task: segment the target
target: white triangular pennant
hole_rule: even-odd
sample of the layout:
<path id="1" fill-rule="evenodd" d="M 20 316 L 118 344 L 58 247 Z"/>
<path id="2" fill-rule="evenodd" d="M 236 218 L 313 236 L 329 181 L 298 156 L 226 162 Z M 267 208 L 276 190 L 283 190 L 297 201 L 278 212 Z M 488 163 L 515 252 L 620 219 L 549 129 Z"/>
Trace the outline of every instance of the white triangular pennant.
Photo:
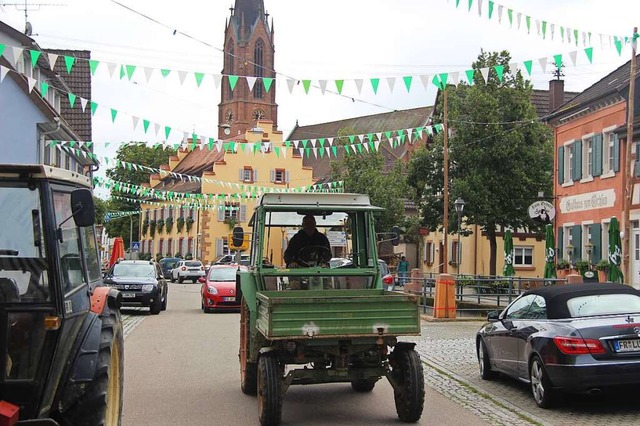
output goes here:
<path id="1" fill-rule="evenodd" d="M 0 83 L 2 82 L 9 70 L 9 69 L 0 65 Z"/>
<path id="2" fill-rule="evenodd" d="M 290 95 L 291 94 L 296 83 L 296 80 L 292 79 L 287 79 L 287 83 L 289 91 Z"/>
<path id="3" fill-rule="evenodd" d="M 160 128 L 160 124 L 156 123 L 154 123 L 154 125 L 155 135 L 158 136 Z"/>
<path id="4" fill-rule="evenodd" d="M 379 140 L 374 142 L 375 150 L 375 151 L 379 151 L 380 142 Z"/>
<path id="5" fill-rule="evenodd" d="M 49 64 L 51 70 L 53 70 L 56 62 L 59 56 L 59 55 L 52 53 L 47 53 Z"/>
<path id="6" fill-rule="evenodd" d="M 327 138 L 329 145 L 329 146 L 333 146 L 334 138 L 335 137 L 330 137 L 328 138 Z"/>
<path id="7" fill-rule="evenodd" d="M 330 158 L 330 148 L 328 147 L 326 147 L 324 148 L 328 158 L 329 156 Z"/>
<path id="8" fill-rule="evenodd" d="M 566 28 L 567 42 L 570 43 L 571 43 L 572 39 L 571 37 L 572 33 L 572 29 L 570 28 Z"/>
<path id="9" fill-rule="evenodd" d="M 86 108 L 86 107 L 88 103 L 88 99 L 86 99 L 82 97 L 80 97 L 81 108 L 84 113 Z"/>
<path id="10" fill-rule="evenodd" d="M 315 158 L 317 159 L 318 155 L 317 148 L 312 148 L 312 152 L 313 152 Z"/>
<path id="11" fill-rule="evenodd" d="M 480 69 L 481 75 L 483 76 L 485 83 L 488 83 L 489 67 L 485 67 Z"/>
<path id="12" fill-rule="evenodd" d="M 177 71 L 179 78 L 181 86 L 184 82 L 187 76 L 187 72 L 185 71 Z"/>
<path id="13" fill-rule="evenodd" d="M 541 25 L 540 21 L 536 19 L 535 21 L 536 25 L 537 35 L 540 36 L 541 32 Z"/>
<path id="14" fill-rule="evenodd" d="M 393 93 L 394 88 L 396 80 L 396 78 L 394 77 L 389 77 L 386 79 L 389 87 L 390 92 Z"/>
<path id="15" fill-rule="evenodd" d="M 577 51 L 572 51 L 568 53 L 573 66 L 576 66 L 577 60 Z"/>
<path id="16" fill-rule="evenodd" d="M 143 71 L 145 77 L 145 81 L 148 83 L 150 80 L 152 76 L 154 69 L 154 68 L 145 67 L 144 66 Z"/>
<path id="17" fill-rule="evenodd" d="M 14 68 L 18 68 L 17 64 L 22 60 L 22 54 L 24 49 L 20 47 L 12 46 L 14 47 L 11 47 L 13 58 L 12 56 L 12 61 Z"/>
<path id="18" fill-rule="evenodd" d="M 363 84 L 363 79 L 356 79 L 354 80 L 358 94 L 361 94 L 361 92 Z"/>
<path id="19" fill-rule="evenodd" d="M 112 78 L 114 77 L 117 66 L 115 63 L 112 63 L 108 62 L 107 65 L 107 69 L 110 76 Z"/>
<path id="20" fill-rule="evenodd" d="M 37 81 L 37 80 L 31 77 L 27 76 L 28 84 L 28 92 L 31 93 Z"/>
<path id="21" fill-rule="evenodd" d="M 133 130 L 136 130 L 139 120 L 139 117 L 133 116 L 132 115 L 133 125 Z"/>
<path id="22" fill-rule="evenodd" d="M 254 86 L 257 80 L 257 77 L 249 76 L 246 77 L 246 78 L 248 86 L 250 91 L 253 91 Z"/>
<path id="23" fill-rule="evenodd" d="M 498 20 L 499 24 L 501 24 L 503 11 L 504 7 L 501 5 L 499 5 L 498 8 Z"/>
<path id="24" fill-rule="evenodd" d="M 294 139 L 293 144 L 296 149 L 298 149 L 299 145 L 300 140 L 299 142 L 299 140 L 295 140 Z"/>
<path id="25" fill-rule="evenodd" d="M 545 58 L 539 58 L 539 60 L 538 61 L 543 73 L 546 73 L 547 65 L 548 58 L 544 57 Z"/>
<path id="26" fill-rule="evenodd" d="M 369 152 L 369 145 L 368 143 L 364 143 L 363 145 L 366 151 Z"/>
<path id="27" fill-rule="evenodd" d="M 478 14 L 481 18 L 482 14 L 482 10 L 483 0 L 477 0 L 478 10 Z"/>
<path id="28" fill-rule="evenodd" d="M 321 93 L 324 95 L 326 91 L 327 84 L 327 80 L 319 80 L 320 90 L 321 88 Z"/>
<path id="29" fill-rule="evenodd" d="M 312 146 L 315 147 L 316 147 L 317 140 L 315 139 L 311 139 L 310 141 Z"/>
<path id="30" fill-rule="evenodd" d="M 431 82 L 431 75 L 420 75 L 420 79 L 426 91 L 428 89 Z"/>
<path id="31" fill-rule="evenodd" d="M 554 40 L 555 30 L 555 24 L 550 24 L 550 28 L 551 40 Z"/>
<path id="32" fill-rule="evenodd" d="M 457 86 L 459 82 L 459 72 L 450 72 L 449 75 L 451 83 L 452 83 Z"/>
<path id="33" fill-rule="evenodd" d="M 364 135 L 362 134 L 361 134 L 357 135 L 357 136 L 360 141 L 360 143 L 363 143 L 364 139 Z"/>
<path id="34" fill-rule="evenodd" d="M 215 84 L 216 89 L 220 87 L 222 76 L 221 74 L 214 74 L 212 75 L 214 82 L 214 86 Z"/>
<path id="35" fill-rule="evenodd" d="M 521 25 L 522 13 L 518 12 L 517 15 L 517 29 L 520 30 Z"/>
<path id="36" fill-rule="evenodd" d="M 515 62 L 509 64 L 509 67 L 511 75 L 515 78 L 517 77 L 518 68 L 518 64 Z"/>

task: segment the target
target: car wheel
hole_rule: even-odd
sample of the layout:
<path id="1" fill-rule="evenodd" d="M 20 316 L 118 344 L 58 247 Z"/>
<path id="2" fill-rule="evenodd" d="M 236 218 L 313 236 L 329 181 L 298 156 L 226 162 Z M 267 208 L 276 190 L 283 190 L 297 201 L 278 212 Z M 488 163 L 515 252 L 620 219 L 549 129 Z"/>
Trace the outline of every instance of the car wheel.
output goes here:
<path id="1" fill-rule="evenodd" d="M 193 282 L 194 284 L 197 282 L 197 278 L 193 278 L 192 280 L 192 284 Z"/>
<path id="2" fill-rule="evenodd" d="M 178 282 L 182 284 L 184 282 L 184 278 L 182 277 L 178 277 Z"/>
<path id="3" fill-rule="evenodd" d="M 393 351 L 392 374 L 394 385 L 394 395 L 396 410 L 399 419 L 403 422 L 408 422 L 415 423 L 420 419 L 424 406 L 425 393 L 423 369 L 419 354 L 413 349 L 405 349 L 398 352 Z"/>
<path id="4" fill-rule="evenodd" d="M 158 315 L 162 309 L 162 302 L 161 298 L 159 298 L 153 302 L 150 306 L 150 314 L 153 315 Z"/>
<path id="5" fill-rule="evenodd" d="M 489 353 L 488 353 L 485 342 L 482 338 L 478 338 L 477 351 L 477 355 L 480 371 L 481 378 L 485 380 L 489 380 L 496 377 L 497 373 L 491 369 L 491 365 Z"/>
<path id="6" fill-rule="evenodd" d="M 162 311 L 166 311 L 167 307 L 168 299 L 168 290 L 165 294 L 165 296 L 162 302 L 161 309 Z"/>
<path id="7" fill-rule="evenodd" d="M 273 352 L 269 352 L 261 355 L 258 362 L 258 375 L 257 379 L 258 385 L 258 393 L 259 417 L 261 425 L 267 425 L 274 426 L 280 423 L 282 414 L 283 396 L 281 370 L 279 366 L 277 354 Z"/>
<path id="8" fill-rule="evenodd" d="M 170 281 L 171 283 L 175 283 L 175 278 L 172 276 L 171 275 Z"/>
<path id="9" fill-rule="evenodd" d="M 205 303 L 203 298 L 201 298 L 201 310 L 204 311 L 205 311 Z"/>
<path id="10" fill-rule="evenodd" d="M 535 401 L 538 406 L 542 408 L 551 408 L 557 400 L 557 391 L 551 388 L 551 384 L 542 361 L 538 356 L 534 356 L 530 363 L 529 373 L 532 393 Z"/>

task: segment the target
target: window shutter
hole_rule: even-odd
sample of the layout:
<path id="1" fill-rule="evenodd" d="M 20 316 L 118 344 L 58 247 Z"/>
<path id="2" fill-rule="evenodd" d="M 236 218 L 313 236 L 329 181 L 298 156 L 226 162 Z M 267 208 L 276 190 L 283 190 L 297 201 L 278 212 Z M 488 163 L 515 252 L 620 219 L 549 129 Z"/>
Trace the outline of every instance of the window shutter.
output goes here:
<path id="1" fill-rule="evenodd" d="M 253 171 L 253 177 L 252 181 L 255 182 L 259 181 L 258 180 L 258 171 L 259 170 L 255 169 Z"/>
<path id="2" fill-rule="evenodd" d="M 246 205 L 241 205 L 239 208 L 239 221 L 242 222 L 246 222 Z"/>
<path id="3" fill-rule="evenodd" d="M 593 176 L 599 176 L 602 174 L 603 162 L 603 134 L 596 134 L 593 139 L 593 144 L 592 148 L 593 152 Z"/>
<path id="4" fill-rule="evenodd" d="M 244 169 L 240 168 L 242 169 L 239 169 L 239 180 L 242 181 L 244 180 Z"/>
<path id="5" fill-rule="evenodd" d="M 556 259 L 557 260 L 563 259 L 564 257 L 563 242 L 563 231 L 564 231 L 563 227 L 558 227 L 557 230 L 558 235 L 557 238 Z"/>
<path id="6" fill-rule="evenodd" d="M 577 181 L 581 180 L 582 176 L 582 141 L 578 141 L 573 144 L 574 148 L 574 152 L 573 159 L 574 164 L 572 180 Z"/>
<path id="7" fill-rule="evenodd" d="M 224 221 L 225 213 L 225 206 L 219 206 L 218 209 L 218 221 Z"/>
<path id="8" fill-rule="evenodd" d="M 271 169 L 273 170 L 270 170 L 270 182 L 275 182 L 275 170 Z"/>
<path id="9" fill-rule="evenodd" d="M 289 183 L 290 180 L 289 175 L 289 171 L 285 171 L 285 182 L 288 183 Z"/>
<path id="10" fill-rule="evenodd" d="M 224 254 L 223 251 L 224 248 L 222 239 L 218 238 L 217 240 L 216 238 L 216 256 L 221 256 Z"/>
<path id="11" fill-rule="evenodd" d="M 582 259 L 582 241 L 581 237 L 582 229 L 581 225 L 576 225 L 571 228 L 572 242 L 573 247 L 572 252 L 571 260 L 574 262 Z"/>
<path id="12" fill-rule="evenodd" d="M 593 263 L 596 263 L 600 261 L 602 257 L 602 246 L 601 237 L 602 231 L 601 224 L 592 224 L 591 227 L 591 242 L 593 245 L 593 251 L 591 257 Z"/>
<path id="13" fill-rule="evenodd" d="M 565 149 L 563 145 L 558 148 L 558 156 L 557 154 L 558 162 L 558 184 L 562 185 L 564 182 L 564 153 Z"/>
<path id="14" fill-rule="evenodd" d="M 619 171 L 620 161 L 620 146 L 618 136 L 614 134 L 613 156 L 613 169 L 614 173 Z"/>
<path id="15" fill-rule="evenodd" d="M 637 177 L 640 176 L 640 143 L 636 143 L 635 145 L 636 147 L 636 151 L 635 156 L 636 156 L 634 165 L 635 171 L 634 175 Z"/>

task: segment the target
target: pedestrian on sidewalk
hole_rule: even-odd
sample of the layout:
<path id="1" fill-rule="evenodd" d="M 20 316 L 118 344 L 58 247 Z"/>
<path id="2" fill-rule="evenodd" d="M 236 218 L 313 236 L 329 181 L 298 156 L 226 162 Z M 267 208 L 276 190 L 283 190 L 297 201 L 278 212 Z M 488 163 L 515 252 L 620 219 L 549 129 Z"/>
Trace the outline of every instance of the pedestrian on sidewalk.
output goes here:
<path id="1" fill-rule="evenodd" d="M 397 268 L 397 272 L 399 280 L 399 285 L 402 286 L 407 282 L 408 278 L 409 263 L 408 262 L 405 257 L 406 256 L 402 256 Z"/>

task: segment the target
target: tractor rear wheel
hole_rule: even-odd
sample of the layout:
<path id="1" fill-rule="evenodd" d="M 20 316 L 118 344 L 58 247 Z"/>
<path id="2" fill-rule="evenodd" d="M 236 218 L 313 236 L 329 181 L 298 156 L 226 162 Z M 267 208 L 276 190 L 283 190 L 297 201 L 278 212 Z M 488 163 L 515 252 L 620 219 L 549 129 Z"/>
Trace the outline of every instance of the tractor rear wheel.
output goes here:
<path id="1" fill-rule="evenodd" d="M 241 386 L 242 392 L 248 395 L 257 395 L 257 371 L 258 367 L 256 363 L 249 361 L 250 342 L 250 315 L 248 306 L 244 298 L 242 298 L 241 303 L 240 346 L 239 353 L 241 373 Z M 204 309 L 206 313 L 206 308 L 203 302 Z"/>
<path id="2" fill-rule="evenodd" d="M 258 394 L 259 414 L 260 424 L 263 426 L 275 426 L 280 424 L 282 415 L 283 395 L 283 387 L 281 369 L 279 366 L 277 354 L 274 352 L 269 352 L 261 355 L 258 364 Z"/>
<path id="3" fill-rule="evenodd" d="M 424 405 L 425 393 L 423 369 L 419 354 L 413 349 L 405 349 L 395 354 L 392 366 L 392 375 L 396 384 L 394 387 L 394 396 L 397 414 L 399 419 L 404 422 L 416 422 L 420 419 Z"/>
<path id="4" fill-rule="evenodd" d="M 121 418 L 123 399 L 123 375 L 124 371 L 123 336 L 122 325 L 118 311 L 110 311 L 102 316 L 102 324 L 98 357 L 98 362 L 93 381 L 89 384 L 85 392 L 72 407 L 63 413 L 57 413 L 56 418 L 61 425 L 70 426 L 79 425 L 116 426 L 121 425 Z"/>

